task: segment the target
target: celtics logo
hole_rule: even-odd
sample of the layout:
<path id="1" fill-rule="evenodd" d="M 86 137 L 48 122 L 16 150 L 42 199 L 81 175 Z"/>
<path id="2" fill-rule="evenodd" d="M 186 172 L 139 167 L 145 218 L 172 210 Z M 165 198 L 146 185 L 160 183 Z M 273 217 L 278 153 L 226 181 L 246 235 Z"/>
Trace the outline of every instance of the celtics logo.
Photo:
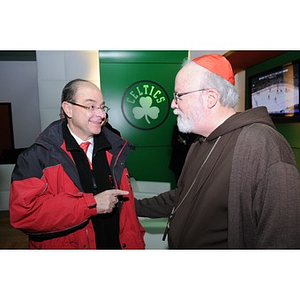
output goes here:
<path id="1" fill-rule="evenodd" d="M 122 111 L 124 116 L 128 123 L 137 128 L 143 130 L 148 130 L 153 129 L 161 125 L 166 119 L 169 113 L 170 109 L 170 103 L 169 98 L 166 92 L 163 87 L 156 83 L 152 81 L 140 81 L 134 83 L 127 88 L 123 96 L 122 101 Z"/>

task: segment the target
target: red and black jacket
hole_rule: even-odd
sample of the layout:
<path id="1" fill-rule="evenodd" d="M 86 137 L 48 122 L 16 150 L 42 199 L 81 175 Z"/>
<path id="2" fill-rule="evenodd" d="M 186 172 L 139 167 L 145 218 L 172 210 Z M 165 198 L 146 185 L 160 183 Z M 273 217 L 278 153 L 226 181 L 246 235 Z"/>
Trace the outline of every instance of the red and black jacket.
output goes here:
<path id="1" fill-rule="evenodd" d="M 63 135 L 63 124 L 66 120 L 60 120 L 54 122 L 47 127 L 32 146 L 21 154 L 13 171 L 9 203 L 11 224 L 29 235 L 30 248 L 68 249 L 72 248 L 87 249 L 95 249 L 96 245 L 94 229 L 91 221 L 92 217 L 97 215 L 95 200 L 92 193 L 85 193 L 81 185 L 78 172 L 72 156 L 66 147 Z M 129 191 L 126 201 L 122 202 L 120 209 L 120 225 L 119 238 L 122 249 L 144 249 L 145 245 L 143 240 L 144 230 L 140 224 L 136 215 L 134 203 L 134 196 L 130 184 L 129 176 L 125 161 L 128 154 L 133 146 L 125 140 L 103 127 L 102 132 L 111 145 L 110 149 L 106 151 L 106 154 L 115 188 Z"/>

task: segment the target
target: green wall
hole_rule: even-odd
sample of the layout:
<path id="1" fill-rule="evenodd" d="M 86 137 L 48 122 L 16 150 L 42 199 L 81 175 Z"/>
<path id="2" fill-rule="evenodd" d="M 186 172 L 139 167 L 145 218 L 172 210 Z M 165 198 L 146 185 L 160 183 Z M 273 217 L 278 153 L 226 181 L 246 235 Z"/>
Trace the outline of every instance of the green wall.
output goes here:
<path id="1" fill-rule="evenodd" d="M 246 108 L 250 108 L 250 102 L 251 100 L 248 91 L 249 91 L 248 82 L 249 77 L 255 75 L 259 73 L 279 66 L 286 63 L 300 59 L 300 51 L 291 51 L 286 53 L 285 53 L 276 57 L 256 65 L 246 70 Z M 277 129 L 287 140 L 290 144 L 294 152 L 296 159 L 298 168 L 300 171 L 300 122 L 293 123 L 274 123 Z"/>
<path id="2" fill-rule="evenodd" d="M 188 51 L 99 51 L 100 71 L 101 86 L 104 98 L 107 104 L 111 109 L 109 112 L 109 120 L 110 124 L 121 132 L 121 136 L 133 143 L 136 148 L 128 157 L 127 164 L 131 176 L 137 180 L 165 182 L 171 182 L 172 187 L 176 186 L 174 175 L 168 168 L 171 152 L 171 140 L 173 127 L 176 123 L 176 117 L 170 107 L 173 96 L 175 75 L 181 67 L 183 61 L 188 55 Z"/>

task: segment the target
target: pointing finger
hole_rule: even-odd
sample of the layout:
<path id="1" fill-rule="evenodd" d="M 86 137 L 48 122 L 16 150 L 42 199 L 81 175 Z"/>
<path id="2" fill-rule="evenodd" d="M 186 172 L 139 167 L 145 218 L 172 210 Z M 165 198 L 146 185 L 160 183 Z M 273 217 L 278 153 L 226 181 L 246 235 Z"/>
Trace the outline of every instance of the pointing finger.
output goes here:
<path id="1" fill-rule="evenodd" d="M 114 190 L 110 190 L 112 195 L 116 196 L 123 195 L 128 195 L 129 193 L 128 191 L 117 189 L 112 189 Z"/>

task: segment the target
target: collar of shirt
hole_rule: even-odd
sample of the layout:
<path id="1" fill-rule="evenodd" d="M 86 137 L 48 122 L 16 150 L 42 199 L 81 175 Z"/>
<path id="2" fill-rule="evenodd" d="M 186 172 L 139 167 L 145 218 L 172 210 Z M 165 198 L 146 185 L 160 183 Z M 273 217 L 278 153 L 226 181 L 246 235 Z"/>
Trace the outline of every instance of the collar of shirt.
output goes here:
<path id="1" fill-rule="evenodd" d="M 87 142 L 87 141 L 90 142 L 90 146 L 89 146 L 87 151 L 87 155 L 91 162 L 92 160 L 93 151 L 94 145 L 94 138 L 91 138 L 86 141 L 83 140 L 77 136 L 77 135 L 72 132 L 68 124 L 67 125 L 67 126 L 71 134 L 74 138 L 78 144 L 79 145 L 83 142 Z"/>

